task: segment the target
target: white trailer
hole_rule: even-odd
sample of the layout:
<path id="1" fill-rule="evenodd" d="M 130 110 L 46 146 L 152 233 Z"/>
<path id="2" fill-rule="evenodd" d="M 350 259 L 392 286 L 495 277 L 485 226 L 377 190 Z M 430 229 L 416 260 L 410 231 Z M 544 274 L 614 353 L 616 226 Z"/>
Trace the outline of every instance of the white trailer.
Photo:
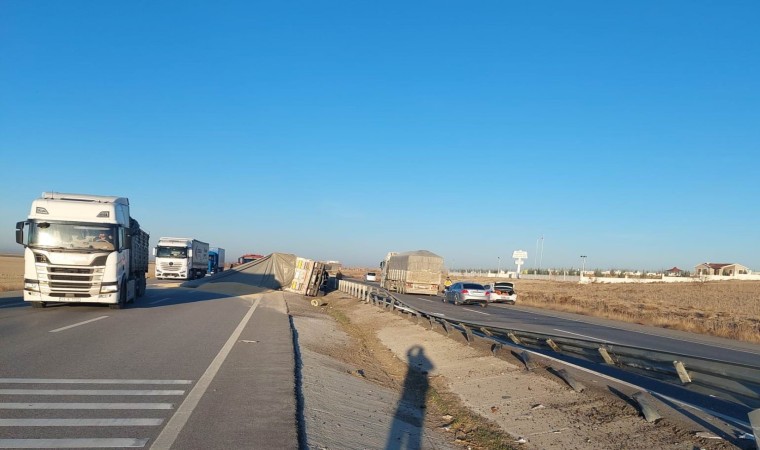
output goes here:
<path id="1" fill-rule="evenodd" d="M 195 239 L 188 238 L 161 237 L 153 252 L 155 256 L 155 275 L 157 279 L 179 279 L 190 280 L 204 277 L 208 271 L 209 244 Z"/>
<path id="2" fill-rule="evenodd" d="M 33 200 L 28 220 L 16 223 L 16 242 L 24 246 L 24 301 L 32 303 L 34 308 L 44 307 L 49 303 L 105 303 L 115 310 L 123 307 L 145 293 L 149 248 L 149 236 L 130 215 L 129 200 L 122 197 L 44 192 L 40 198 Z"/>

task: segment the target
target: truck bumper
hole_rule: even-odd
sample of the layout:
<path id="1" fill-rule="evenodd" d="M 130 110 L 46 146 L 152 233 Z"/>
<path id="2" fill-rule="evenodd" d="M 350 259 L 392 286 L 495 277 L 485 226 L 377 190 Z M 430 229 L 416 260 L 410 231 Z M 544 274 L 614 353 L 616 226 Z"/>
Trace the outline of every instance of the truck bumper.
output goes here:
<path id="1" fill-rule="evenodd" d="M 24 302 L 31 302 L 58 303 L 93 303 L 114 304 L 118 303 L 119 294 L 118 292 L 106 294 L 91 295 L 76 295 L 71 294 L 64 296 L 54 296 L 42 294 L 39 292 L 26 290 L 23 292 Z"/>

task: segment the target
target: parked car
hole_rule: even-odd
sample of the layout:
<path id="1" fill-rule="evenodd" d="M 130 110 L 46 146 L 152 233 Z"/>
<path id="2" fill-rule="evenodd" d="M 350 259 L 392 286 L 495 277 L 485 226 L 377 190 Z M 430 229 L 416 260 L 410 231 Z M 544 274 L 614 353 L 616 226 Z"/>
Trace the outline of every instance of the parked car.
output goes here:
<path id="1" fill-rule="evenodd" d="M 447 303 L 452 301 L 455 305 L 464 304 L 472 304 L 477 303 L 484 307 L 488 305 L 487 291 L 483 285 L 481 284 L 469 282 L 458 282 L 451 285 L 446 292 L 443 300 Z"/>
<path id="2" fill-rule="evenodd" d="M 514 305 L 517 299 L 517 295 L 512 282 L 497 282 L 495 283 L 483 285 L 488 292 L 487 297 L 489 303 L 508 303 Z"/>
<path id="3" fill-rule="evenodd" d="M 366 281 L 377 281 L 376 278 L 376 273 L 374 272 L 368 272 L 365 277 Z"/>

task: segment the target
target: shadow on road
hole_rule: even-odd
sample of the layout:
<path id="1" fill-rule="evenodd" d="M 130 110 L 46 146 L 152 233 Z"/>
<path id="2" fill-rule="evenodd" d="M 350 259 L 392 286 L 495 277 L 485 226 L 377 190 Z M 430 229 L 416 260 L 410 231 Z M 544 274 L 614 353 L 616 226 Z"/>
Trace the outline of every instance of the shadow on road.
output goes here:
<path id="1" fill-rule="evenodd" d="M 408 368 L 404 383 L 402 394 L 394 414 L 392 425 L 388 437 L 385 449 L 390 450 L 408 449 L 409 450 L 421 448 L 421 444 L 424 431 L 424 421 L 426 405 L 426 398 L 429 387 L 429 371 L 434 367 L 431 361 L 425 356 L 423 347 L 414 346 L 407 353 Z"/>

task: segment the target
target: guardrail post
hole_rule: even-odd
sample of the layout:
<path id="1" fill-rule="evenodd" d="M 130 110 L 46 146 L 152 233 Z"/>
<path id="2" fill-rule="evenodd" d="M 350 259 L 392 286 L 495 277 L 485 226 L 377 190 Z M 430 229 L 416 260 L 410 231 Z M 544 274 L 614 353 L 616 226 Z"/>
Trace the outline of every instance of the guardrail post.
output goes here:
<path id="1" fill-rule="evenodd" d="M 430 329 L 432 330 L 434 328 L 435 320 L 432 316 L 430 316 L 428 317 L 430 324 Z"/>
<path id="2" fill-rule="evenodd" d="M 480 327 L 479 330 L 485 335 L 489 337 L 493 337 L 493 333 L 491 333 L 488 329 L 484 327 Z"/>
<path id="3" fill-rule="evenodd" d="M 606 364 L 613 365 L 615 365 L 614 361 L 610 355 L 609 354 L 606 348 L 602 347 L 599 347 L 598 351 L 604 360 Z"/>
<path id="4" fill-rule="evenodd" d="M 465 336 L 468 343 L 468 345 L 470 345 L 474 338 L 471 329 L 462 323 L 458 324 L 463 328 L 465 332 Z"/>
<path id="5" fill-rule="evenodd" d="M 442 323 L 447 335 L 449 335 L 450 331 L 448 321 L 447 322 L 444 318 L 442 321 Z"/>
<path id="6" fill-rule="evenodd" d="M 753 431 L 753 435 L 755 436 L 756 447 L 760 449 L 760 443 L 757 442 L 760 440 L 760 409 L 756 409 L 748 413 L 749 421 Z"/>
<path id="7" fill-rule="evenodd" d="M 582 392 L 585 388 L 585 386 L 577 381 L 573 376 L 564 369 L 559 369 L 554 372 L 563 379 L 574 391 L 578 392 Z"/>
<path id="8" fill-rule="evenodd" d="M 519 355 L 520 358 L 523 363 L 524 364 L 527 371 L 532 371 L 533 367 L 534 369 L 534 364 L 532 363 L 530 354 L 526 351 L 522 351 Z"/>
<path id="9" fill-rule="evenodd" d="M 556 352 L 560 353 L 561 351 L 560 347 L 551 339 L 546 339 L 545 341 L 547 345 L 548 345 Z"/>
<path id="10" fill-rule="evenodd" d="M 682 362 L 678 361 L 674 361 L 673 363 L 675 368 L 682 383 L 685 384 L 691 383 L 691 378 L 686 370 L 686 369 Z"/>
<path id="11" fill-rule="evenodd" d="M 508 332 L 508 336 L 514 343 L 518 345 L 522 345 L 522 343 L 518 337 L 513 333 L 510 332 L 509 334 Z"/>
<path id="12" fill-rule="evenodd" d="M 655 407 L 650 403 L 648 399 L 643 392 L 636 392 L 632 397 L 639 405 L 646 421 L 650 423 L 656 422 L 657 420 L 661 419 L 661 416 Z"/>

